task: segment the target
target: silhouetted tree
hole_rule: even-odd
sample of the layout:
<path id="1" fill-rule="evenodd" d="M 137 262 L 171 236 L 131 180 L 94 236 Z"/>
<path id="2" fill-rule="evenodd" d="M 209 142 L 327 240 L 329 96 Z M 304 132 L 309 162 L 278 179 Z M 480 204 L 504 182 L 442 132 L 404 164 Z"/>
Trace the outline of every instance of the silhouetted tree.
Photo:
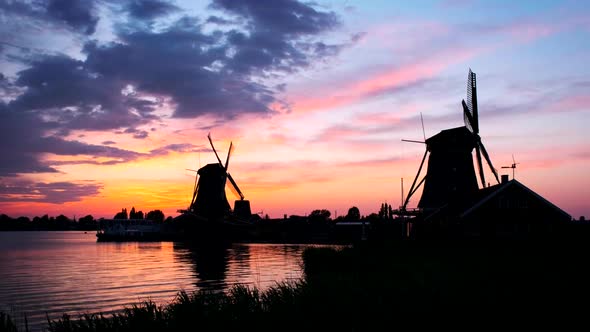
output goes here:
<path id="1" fill-rule="evenodd" d="M 392 206 L 386 203 L 383 203 L 379 211 L 379 218 L 384 219 L 391 219 L 393 216 L 393 211 Z"/>
<path id="2" fill-rule="evenodd" d="M 55 218 L 53 223 L 52 224 L 53 228 L 56 229 L 69 229 L 70 224 L 69 226 L 71 220 L 66 216 L 62 214 L 61 214 Z"/>
<path id="3" fill-rule="evenodd" d="M 130 212 L 129 217 L 131 219 L 144 219 L 144 215 L 142 211 L 136 211 L 134 207 L 133 206 Z"/>
<path id="4" fill-rule="evenodd" d="M 62 223 L 66 223 L 70 221 L 70 219 L 64 215 L 62 214 L 60 214 L 60 215 L 56 217 L 55 221 L 61 224 Z"/>
<path id="5" fill-rule="evenodd" d="M 151 220 L 157 222 L 163 222 L 165 217 L 163 212 L 160 210 L 151 210 L 153 211 L 149 211 L 146 216 L 146 219 Z"/>
<path id="6" fill-rule="evenodd" d="M 81 223 L 89 223 L 94 221 L 94 219 L 92 215 L 86 215 L 86 216 L 79 218 L 78 222 Z"/>
<path id="7" fill-rule="evenodd" d="M 96 227 L 97 226 L 97 222 L 94 219 L 92 215 L 86 215 L 86 216 L 79 218 L 78 223 L 79 227 L 83 229 L 91 229 Z"/>
<path id="8" fill-rule="evenodd" d="M 347 214 L 346 219 L 350 221 L 356 221 L 360 220 L 360 210 L 355 206 L 354 206 L 349 209 Z"/>
<path id="9" fill-rule="evenodd" d="M 128 216 L 126 208 L 123 208 L 121 212 L 117 213 L 114 217 L 114 219 L 128 219 Z"/>
<path id="10" fill-rule="evenodd" d="M 10 230 L 14 229 L 15 225 L 13 223 L 13 219 L 7 215 L 5 214 L 1 214 L 0 217 L 0 229 L 3 230 Z"/>
<path id="11" fill-rule="evenodd" d="M 25 216 L 21 216 L 16 219 L 19 223 L 24 225 L 29 224 L 31 220 L 27 217 Z"/>
<path id="12" fill-rule="evenodd" d="M 312 222 L 325 222 L 329 221 L 331 215 L 330 211 L 326 210 L 327 209 L 323 209 L 321 210 L 313 210 L 310 214 L 308 219 Z"/>

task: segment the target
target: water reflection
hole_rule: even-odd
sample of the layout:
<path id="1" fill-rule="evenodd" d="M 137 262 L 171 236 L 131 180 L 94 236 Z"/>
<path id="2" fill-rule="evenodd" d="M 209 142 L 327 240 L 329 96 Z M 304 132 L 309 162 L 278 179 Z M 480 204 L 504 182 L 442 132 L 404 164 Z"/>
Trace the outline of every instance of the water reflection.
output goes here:
<path id="1" fill-rule="evenodd" d="M 149 242 L 97 243 L 94 234 L 85 234 L 81 232 L 0 232 L 0 311 L 10 312 L 22 318 L 26 313 L 29 325 L 35 331 L 46 325 L 46 317 L 54 319 L 65 313 L 76 316 L 80 313 L 111 313 L 119 311 L 125 306 L 144 300 L 150 299 L 159 304 L 170 303 L 181 289 L 190 292 L 201 289 L 216 291 L 225 290 L 237 283 L 258 287 L 263 290 L 279 282 L 298 279 L 302 276 L 301 253 L 310 245 L 252 244 L 236 244 L 224 247 L 198 247 L 169 242 Z"/>
<path id="2" fill-rule="evenodd" d="M 191 264 L 194 271 L 195 281 L 195 286 L 199 289 L 203 290 L 220 291 L 227 288 L 226 281 L 226 274 L 228 270 L 229 258 L 229 246 L 206 246 L 188 245 L 180 243 L 174 243 L 174 249 L 179 260 Z"/>

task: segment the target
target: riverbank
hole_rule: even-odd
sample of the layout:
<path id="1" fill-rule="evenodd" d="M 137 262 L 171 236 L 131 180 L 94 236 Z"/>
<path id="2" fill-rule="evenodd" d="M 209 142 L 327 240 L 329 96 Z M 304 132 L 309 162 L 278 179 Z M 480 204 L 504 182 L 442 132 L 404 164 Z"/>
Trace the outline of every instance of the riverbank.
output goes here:
<path id="1" fill-rule="evenodd" d="M 562 325 L 585 316 L 587 309 L 586 301 L 590 292 L 590 274 L 585 258 L 589 245 L 583 242 L 536 242 L 532 241 L 494 242 L 431 242 L 399 241 L 395 242 L 363 245 L 337 250 L 326 248 L 308 248 L 303 255 L 305 277 L 300 281 L 288 284 L 279 284 L 264 291 L 237 285 L 224 293 L 200 292 L 192 294 L 180 293 L 173 303 L 161 307 L 149 302 L 139 304 L 111 317 L 96 316 L 66 317 L 52 322 L 50 331 L 130 331 L 143 330 L 176 331 L 189 329 L 206 330 L 284 330 L 323 329 L 349 331 L 389 329 L 401 325 L 414 325 L 433 324 L 482 328 L 488 326 L 506 326 L 512 322 L 520 324 L 536 324 L 559 321 Z"/>

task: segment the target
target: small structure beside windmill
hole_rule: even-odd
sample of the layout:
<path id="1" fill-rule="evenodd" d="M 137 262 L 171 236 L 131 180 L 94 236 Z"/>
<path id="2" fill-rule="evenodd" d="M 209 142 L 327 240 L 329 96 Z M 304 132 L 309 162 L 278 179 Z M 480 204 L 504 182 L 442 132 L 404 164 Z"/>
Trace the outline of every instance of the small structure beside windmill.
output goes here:
<path id="1" fill-rule="evenodd" d="M 559 225 L 571 220 L 571 216 L 516 180 L 508 180 L 508 176 L 502 176 L 502 183 L 479 134 L 479 113 L 477 99 L 476 74 L 469 70 L 467 84 L 467 101 L 463 100 L 462 104 L 465 126 L 445 130 L 425 140 L 426 151 L 406 199 L 396 214 L 403 216 L 413 215 L 414 236 L 443 235 L 486 237 L 517 237 L 539 234 L 546 234 Z M 412 196 L 423 183 L 424 186 L 417 210 L 409 211 L 407 206 Z M 486 161 L 497 183 L 492 186 L 486 183 L 482 158 Z M 481 188 L 479 188 L 472 155 L 474 148 L 476 153 L 478 171 Z M 426 174 L 419 180 L 425 160 L 430 153 Z"/>

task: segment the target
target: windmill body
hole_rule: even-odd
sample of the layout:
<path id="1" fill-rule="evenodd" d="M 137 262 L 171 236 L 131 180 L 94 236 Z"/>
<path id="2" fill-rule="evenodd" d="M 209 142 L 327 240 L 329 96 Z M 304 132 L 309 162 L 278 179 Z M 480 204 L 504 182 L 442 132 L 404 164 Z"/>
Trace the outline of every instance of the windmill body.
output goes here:
<path id="1" fill-rule="evenodd" d="M 198 215 L 211 219 L 218 219 L 227 214 L 230 210 L 230 206 L 225 193 L 226 174 L 224 168 L 220 165 L 216 163 L 214 164 L 208 164 L 198 170 L 199 181 L 198 182 L 196 196 L 190 208 L 190 211 Z"/>
<path id="2" fill-rule="evenodd" d="M 475 172 L 473 165 L 472 152 L 475 147 L 476 143 L 475 139 L 470 131 L 464 126 L 456 128 L 444 130 L 438 134 L 426 140 L 427 148 L 430 154 L 428 162 L 427 174 L 425 178 L 423 192 L 417 207 L 425 210 L 436 209 L 453 200 L 463 199 L 477 192 L 478 188 Z"/>

